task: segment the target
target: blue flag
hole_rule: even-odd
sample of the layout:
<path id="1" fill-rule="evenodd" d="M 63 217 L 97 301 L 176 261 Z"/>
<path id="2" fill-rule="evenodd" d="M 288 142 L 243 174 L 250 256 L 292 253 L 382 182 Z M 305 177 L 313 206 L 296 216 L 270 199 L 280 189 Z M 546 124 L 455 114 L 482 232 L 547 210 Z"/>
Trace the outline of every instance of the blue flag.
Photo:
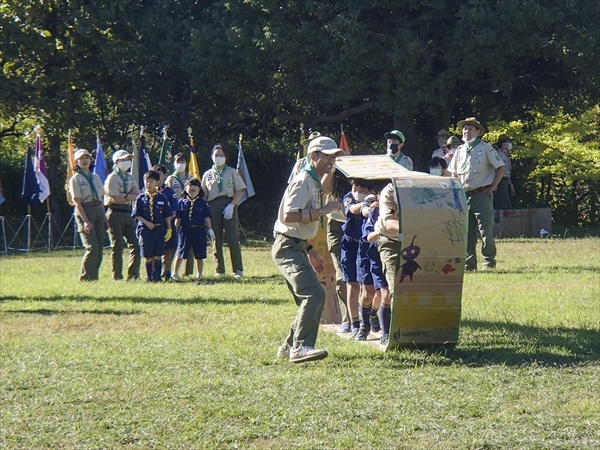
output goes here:
<path id="1" fill-rule="evenodd" d="M 3 190 L 1 180 L 0 181 L 0 206 L 5 200 L 5 199 L 3 195 Z"/>
<path id="2" fill-rule="evenodd" d="M 28 205 L 36 205 L 40 203 L 39 198 L 40 190 L 34 168 L 34 160 L 33 162 L 34 155 L 33 150 L 29 144 L 28 146 L 25 161 L 25 165 L 23 181 L 22 197 Z"/>
<path id="3" fill-rule="evenodd" d="M 97 139 L 97 146 L 93 172 L 99 176 L 103 184 L 107 177 L 107 168 L 106 159 L 104 155 L 103 150 L 100 140 L 101 139 Z"/>

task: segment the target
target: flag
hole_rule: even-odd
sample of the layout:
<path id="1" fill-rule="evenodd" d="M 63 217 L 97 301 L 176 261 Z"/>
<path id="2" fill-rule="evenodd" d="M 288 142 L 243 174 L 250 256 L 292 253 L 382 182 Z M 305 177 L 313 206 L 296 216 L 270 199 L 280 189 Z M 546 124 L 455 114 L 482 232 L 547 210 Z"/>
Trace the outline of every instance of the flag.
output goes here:
<path id="1" fill-rule="evenodd" d="M 28 145 L 26 154 L 23 181 L 22 197 L 28 205 L 34 205 L 39 204 L 40 188 L 36 176 L 33 159 L 34 155 L 33 149 Z"/>
<path id="2" fill-rule="evenodd" d="M 137 159 L 134 155 L 134 160 L 133 164 L 134 166 L 135 172 L 132 171 L 132 175 L 137 182 L 142 192 L 145 190 L 144 183 L 144 175 L 152 166 L 150 158 L 146 150 L 146 145 L 145 136 L 141 134 L 140 138 L 140 142 L 139 151 L 134 150 L 134 154 L 137 153 Z M 137 172 L 137 176 L 133 174 Z"/>
<path id="3" fill-rule="evenodd" d="M 70 193 L 68 184 L 70 179 L 75 173 L 76 168 L 76 164 L 74 158 L 74 152 L 72 139 L 71 135 L 71 131 L 69 129 L 68 136 L 67 163 L 67 170 L 66 177 L 65 190 L 67 194 L 67 200 L 70 205 L 74 205 L 74 202 L 72 198 Z"/>
<path id="4" fill-rule="evenodd" d="M 347 156 L 351 155 L 350 149 L 346 139 L 345 133 L 342 130 L 340 139 L 339 148 L 344 150 L 345 152 L 345 156 Z"/>
<path id="5" fill-rule="evenodd" d="M 107 165 L 100 139 L 97 137 L 97 145 L 93 173 L 95 173 L 101 178 L 103 185 L 107 177 Z"/>
<path id="6" fill-rule="evenodd" d="M 5 199 L 3 195 L 3 190 L 1 180 L 0 178 L 0 206 L 5 200 Z"/>
<path id="7" fill-rule="evenodd" d="M 306 147 L 304 144 L 305 140 L 304 128 L 302 124 L 301 125 L 301 130 L 300 139 L 299 143 L 297 147 L 297 155 L 296 159 L 299 160 L 305 157 L 306 155 Z"/>
<path id="8" fill-rule="evenodd" d="M 35 174 L 39 188 L 39 201 L 42 202 L 50 195 L 50 189 L 47 170 L 45 164 L 45 158 L 44 160 L 41 138 L 39 132 L 36 137 L 35 147 L 34 162 L 34 168 Z"/>
<path id="9" fill-rule="evenodd" d="M 190 140 L 190 154 L 189 158 L 188 171 L 191 176 L 201 181 L 201 177 L 196 155 L 193 138 L 191 131 L 189 127 L 188 132 Z"/>
<path id="10" fill-rule="evenodd" d="M 239 205 L 249 198 L 255 195 L 255 193 L 250 176 L 242 149 L 242 136 L 240 133 L 238 144 L 238 155 L 237 170 L 242 179 L 246 185 L 246 189 L 243 194 L 238 204 Z"/>
<path id="11" fill-rule="evenodd" d="M 172 158 L 171 149 L 170 151 L 171 144 L 169 140 L 168 141 L 166 127 L 163 133 L 163 141 L 160 154 L 158 163 L 164 165 L 167 169 L 167 173 L 170 173 L 174 171 L 174 168 Z"/>

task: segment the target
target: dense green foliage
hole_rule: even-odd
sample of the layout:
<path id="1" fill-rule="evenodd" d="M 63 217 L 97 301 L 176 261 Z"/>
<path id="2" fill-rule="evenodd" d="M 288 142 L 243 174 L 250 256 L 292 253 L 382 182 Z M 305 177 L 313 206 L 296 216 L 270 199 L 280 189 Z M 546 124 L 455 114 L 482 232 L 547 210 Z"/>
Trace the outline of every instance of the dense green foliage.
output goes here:
<path id="1" fill-rule="evenodd" d="M 273 193 L 272 179 L 285 180 L 276 171 L 288 172 L 299 136 L 299 124 L 336 135 L 342 122 L 357 149 L 368 147 L 392 126 L 402 129 L 407 138 L 406 150 L 423 170 L 434 146 L 433 133 L 473 114 L 484 123 L 523 123 L 522 133 L 543 129 L 536 114 L 580 118 L 600 102 L 597 78 L 600 71 L 600 3 L 583 0 L 484 0 L 386 1 L 345 2 L 205 1 L 183 2 L 171 0 L 26 1 L 10 0 L 0 4 L 0 138 L 2 157 L 1 176 L 12 184 L 20 161 L 5 155 L 23 151 L 23 142 L 4 142 L 6 137 L 20 135 L 34 123 L 44 123 L 51 183 L 59 193 L 64 183 L 64 152 L 67 130 L 72 129 L 77 146 L 93 148 L 98 130 L 107 150 L 127 146 L 141 123 L 157 141 L 151 153 L 157 152 L 162 126 L 167 125 L 176 150 L 185 148 L 187 127 L 192 127 L 205 164 L 211 143 L 224 140 L 233 151 L 237 135 L 242 132 L 252 149 L 247 160 L 261 173 L 258 188 Z M 522 207 L 543 201 L 557 209 L 565 207 L 565 194 L 549 189 L 531 161 L 517 167 L 517 175 L 546 193 L 534 202 L 523 195 Z M 580 143 L 590 149 L 598 149 L 598 137 L 570 135 L 569 127 L 554 131 L 575 144 L 563 148 L 564 162 Z M 575 217 L 565 211 L 556 217 L 572 219 L 573 223 L 589 223 L 594 216 L 583 212 Z M 53 208 L 57 214 L 67 211 L 61 195 L 54 195 Z M 17 195 L 8 194 L 7 212 L 18 212 Z M 253 200 L 259 209 L 273 202 L 258 198 Z M 555 174 L 554 186 L 571 182 Z"/>

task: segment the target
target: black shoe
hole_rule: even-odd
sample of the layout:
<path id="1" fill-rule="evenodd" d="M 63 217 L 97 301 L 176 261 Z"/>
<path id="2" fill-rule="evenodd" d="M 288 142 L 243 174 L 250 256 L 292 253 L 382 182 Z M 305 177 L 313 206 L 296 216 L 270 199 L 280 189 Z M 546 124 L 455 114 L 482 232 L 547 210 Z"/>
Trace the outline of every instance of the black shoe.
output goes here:
<path id="1" fill-rule="evenodd" d="M 376 313 L 375 315 L 370 315 L 370 321 L 371 329 L 374 331 L 372 332 L 377 332 L 381 331 L 381 327 L 379 318 Z"/>
<path id="2" fill-rule="evenodd" d="M 363 325 L 362 324 L 359 330 L 354 338 L 354 341 L 366 341 L 370 333 L 370 328 Z"/>
<path id="3" fill-rule="evenodd" d="M 389 334 L 383 334 L 380 339 L 380 348 L 384 349 L 387 348 L 389 340 Z"/>

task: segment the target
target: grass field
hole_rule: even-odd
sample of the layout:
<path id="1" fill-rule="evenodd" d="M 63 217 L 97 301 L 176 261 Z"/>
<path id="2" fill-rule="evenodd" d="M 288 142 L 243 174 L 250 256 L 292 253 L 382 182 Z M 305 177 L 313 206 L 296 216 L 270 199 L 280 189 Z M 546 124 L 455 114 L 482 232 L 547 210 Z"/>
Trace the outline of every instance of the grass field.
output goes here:
<path id="1" fill-rule="evenodd" d="M 246 278 L 241 280 L 208 278 L 202 283 L 155 284 L 114 282 L 110 278 L 110 261 L 106 252 L 99 283 L 77 283 L 81 251 L 0 258 L 0 333 L 2 350 L 0 372 L 0 448 L 84 448 L 395 449 L 515 448 L 532 449 L 600 449 L 600 239 L 515 239 L 498 241 L 498 270 L 465 275 L 460 342 L 454 351 L 405 351 L 384 353 L 321 331 L 318 344 L 331 352 L 327 360 L 299 365 L 274 359 L 275 352 L 295 314 L 295 306 L 270 257 L 268 243 L 254 242 L 243 248 Z M 204 274 L 211 274 L 215 268 L 208 259 Z"/>

